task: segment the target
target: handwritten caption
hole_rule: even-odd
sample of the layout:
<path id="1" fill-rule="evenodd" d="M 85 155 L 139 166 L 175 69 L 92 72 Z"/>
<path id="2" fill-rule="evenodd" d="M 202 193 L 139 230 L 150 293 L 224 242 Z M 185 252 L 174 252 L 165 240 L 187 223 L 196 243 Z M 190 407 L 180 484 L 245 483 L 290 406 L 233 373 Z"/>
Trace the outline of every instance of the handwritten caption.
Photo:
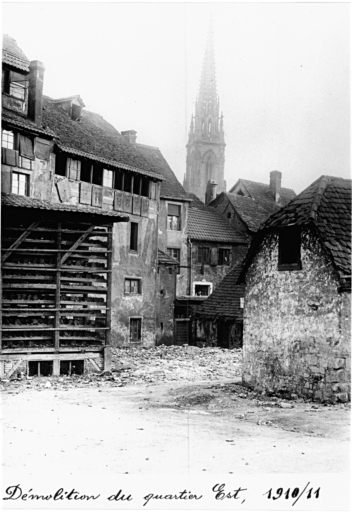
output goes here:
<path id="1" fill-rule="evenodd" d="M 74 488 L 70 490 L 66 490 L 62 488 L 57 489 L 53 494 L 38 494 L 34 492 L 32 488 L 26 491 L 23 490 L 20 484 L 7 487 L 5 491 L 4 501 L 55 501 L 95 501 L 101 499 L 105 499 L 110 502 L 130 502 L 135 499 L 132 494 L 127 494 L 121 489 L 107 496 L 102 496 L 101 494 L 89 495 L 81 493 Z M 311 499 L 318 499 L 320 496 L 320 487 L 316 488 L 310 487 L 309 481 L 303 489 L 297 487 L 285 489 L 281 487 L 275 490 L 271 488 L 262 495 L 270 500 L 277 500 L 281 498 L 287 500 L 292 500 L 292 507 L 296 504 L 300 498 Z M 249 489 L 240 487 L 230 490 L 223 484 L 216 483 L 211 490 L 211 495 L 215 501 L 231 500 L 238 500 L 238 504 L 243 505 L 246 500 L 246 494 Z M 147 507 L 156 500 L 189 501 L 194 500 L 198 501 L 203 499 L 203 494 L 198 495 L 187 490 L 183 490 L 175 494 L 156 494 L 150 493 L 142 497 L 142 506 Z"/>

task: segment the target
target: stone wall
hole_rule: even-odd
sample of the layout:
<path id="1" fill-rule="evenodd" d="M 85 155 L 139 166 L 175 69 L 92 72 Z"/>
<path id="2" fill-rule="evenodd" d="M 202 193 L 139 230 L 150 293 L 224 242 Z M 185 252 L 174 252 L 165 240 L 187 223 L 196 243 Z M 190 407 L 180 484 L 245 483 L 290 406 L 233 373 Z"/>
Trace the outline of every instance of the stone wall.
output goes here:
<path id="1" fill-rule="evenodd" d="M 302 270 L 297 271 L 278 271 L 278 235 L 274 233 L 266 237 L 247 271 L 244 313 L 244 354 L 243 383 L 262 391 L 288 394 L 292 393 L 315 400 L 333 402 L 350 400 L 351 365 L 350 360 L 350 339 L 351 331 L 350 318 L 351 298 L 348 292 L 338 293 L 339 282 L 332 263 L 325 253 L 321 244 L 313 232 L 307 229 L 302 232 L 301 254 Z"/>
<path id="2" fill-rule="evenodd" d="M 175 266 L 170 266 L 160 265 L 158 276 L 156 312 L 156 342 L 158 345 L 163 344 L 173 344 L 174 338 L 174 307 L 176 287 L 177 269 Z"/>

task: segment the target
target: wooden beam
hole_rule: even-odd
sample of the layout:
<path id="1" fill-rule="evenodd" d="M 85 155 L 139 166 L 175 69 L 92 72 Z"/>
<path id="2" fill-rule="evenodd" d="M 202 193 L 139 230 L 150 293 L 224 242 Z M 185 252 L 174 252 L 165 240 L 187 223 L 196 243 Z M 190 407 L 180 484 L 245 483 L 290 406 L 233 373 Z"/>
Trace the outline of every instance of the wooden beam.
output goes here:
<path id="1" fill-rule="evenodd" d="M 71 360 L 94 359 L 99 359 L 101 356 L 101 351 L 94 353 L 90 352 L 82 353 L 77 352 L 75 353 L 65 353 L 55 354 L 57 353 L 45 354 L 41 353 L 35 354 L 14 354 L 4 355 L 0 356 L 0 361 L 16 360 L 19 361 L 17 366 L 12 370 L 15 371 L 22 361 L 42 361 L 65 360 Z"/>
<path id="2" fill-rule="evenodd" d="M 61 259 L 61 265 L 67 260 L 70 255 L 80 244 L 90 233 L 94 230 L 95 226 L 90 226 L 84 234 L 79 237 L 76 241 L 71 247 L 63 256 Z M 84 251 L 87 252 L 91 252 L 89 251 Z"/>
<path id="3" fill-rule="evenodd" d="M 2 264 L 6 261 L 13 251 L 13 250 L 18 248 L 19 246 L 32 231 L 40 224 L 40 220 L 32 223 L 31 224 L 13 244 L 7 249 L 6 250 L 5 254 L 3 254 L 2 259 Z"/>
<path id="4" fill-rule="evenodd" d="M 60 316 L 61 284 L 61 274 L 60 270 L 61 264 L 61 246 L 62 242 L 61 223 L 59 222 L 57 226 L 58 227 L 57 238 L 57 247 L 58 251 L 56 259 L 57 272 L 56 273 L 56 279 L 55 302 L 55 310 L 56 308 L 55 317 L 55 328 L 57 329 L 54 334 L 54 339 L 55 351 L 59 352 L 60 344 L 60 334 L 59 330 L 60 324 Z M 57 371 L 57 365 L 55 365 L 55 375 Z"/>
<path id="5" fill-rule="evenodd" d="M 89 363 L 91 364 L 96 371 L 101 372 L 101 368 L 99 368 L 99 367 L 94 360 L 95 359 L 89 358 L 88 359 Z"/>
<path id="6" fill-rule="evenodd" d="M 21 358 L 17 360 L 17 361 L 7 373 L 4 378 L 6 379 L 10 377 L 17 369 L 21 364 L 23 360 L 23 356 L 21 356 Z"/>

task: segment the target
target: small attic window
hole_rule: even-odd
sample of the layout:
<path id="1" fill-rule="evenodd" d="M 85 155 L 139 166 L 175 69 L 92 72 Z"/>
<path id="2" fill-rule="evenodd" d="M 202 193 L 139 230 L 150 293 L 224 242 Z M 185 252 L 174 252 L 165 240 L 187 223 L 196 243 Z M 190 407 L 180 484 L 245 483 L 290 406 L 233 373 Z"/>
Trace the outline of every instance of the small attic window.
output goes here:
<path id="1" fill-rule="evenodd" d="M 244 194 L 240 189 L 237 193 L 237 195 L 244 196 Z"/>
<path id="2" fill-rule="evenodd" d="M 279 271 L 290 270 L 299 270 L 302 268 L 301 259 L 301 230 L 299 226 L 292 226 L 281 229 L 279 233 L 279 254 L 278 269 Z"/>
<path id="3" fill-rule="evenodd" d="M 82 107 L 73 103 L 71 109 L 71 119 L 73 120 L 77 120 L 81 117 L 82 111 Z"/>

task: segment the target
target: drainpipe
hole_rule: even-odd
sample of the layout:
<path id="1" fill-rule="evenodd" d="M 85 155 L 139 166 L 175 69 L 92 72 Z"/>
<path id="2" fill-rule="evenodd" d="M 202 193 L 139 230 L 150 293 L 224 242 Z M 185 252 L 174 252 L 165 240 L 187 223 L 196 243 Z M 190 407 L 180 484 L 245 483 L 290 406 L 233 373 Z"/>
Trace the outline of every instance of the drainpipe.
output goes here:
<path id="1" fill-rule="evenodd" d="M 188 285 L 189 291 L 189 296 L 193 295 L 192 294 L 192 243 L 190 238 L 187 239 L 187 240 L 189 248 L 189 287 Z"/>

